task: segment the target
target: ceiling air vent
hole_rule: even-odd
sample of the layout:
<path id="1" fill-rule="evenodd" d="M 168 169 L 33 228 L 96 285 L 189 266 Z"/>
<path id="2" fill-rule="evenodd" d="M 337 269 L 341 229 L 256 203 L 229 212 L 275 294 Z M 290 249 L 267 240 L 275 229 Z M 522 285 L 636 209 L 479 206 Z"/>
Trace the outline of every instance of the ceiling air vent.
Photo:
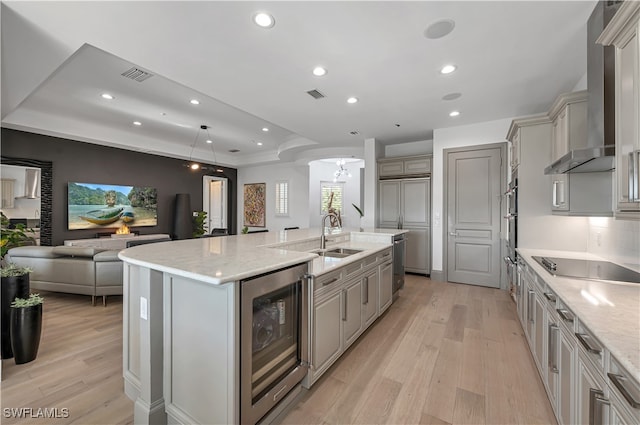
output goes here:
<path id="1" fill-rule="evenodd" d="M 307 95 L 308 94 L 315 99 L 321 99 L 327 97 L 324 95 L 316 89 L 312 89 L 314 90 L 307 91 Z"/>
<path id="2" fill-rule="evenodd" d="M 127 78 L 140 82 L 142 82 L 147 79 L 153 76 L 153 74 L 147 72 L 135 67 L 132 68 L 122 73 L 121 75 Z"/>
<path id="3" fill-rule="evenodd" d="M 354 135 L 354 136 L 359 134 L 359 132 L 354 130 L 355 131 L 350 131 L 349 134 Z"/>
<path id="4" fill-rule="evenodd" d="M 236 153 L 240 151 L 239 149 L 230 149 L 229 152 L 232 153 Z"/>

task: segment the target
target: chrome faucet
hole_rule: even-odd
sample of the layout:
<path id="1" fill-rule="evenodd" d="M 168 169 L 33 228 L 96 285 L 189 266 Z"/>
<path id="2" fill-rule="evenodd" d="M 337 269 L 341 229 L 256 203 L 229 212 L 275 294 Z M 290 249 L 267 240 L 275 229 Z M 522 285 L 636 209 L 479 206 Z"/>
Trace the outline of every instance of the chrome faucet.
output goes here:
<path id="1" fill-rule="evenodd" d="M 326 220 L 329 217 L 333 217 L 337 220 L 338 220 L 338 216 L 336 214 L 332 213 L 326 213 L 328 214 L 324 215 L 321 222 L 322 232 L 320 243 L 321 243 L 320 248 L 322 250 L 324 250 L 326 246 L 325 226 Z"/>

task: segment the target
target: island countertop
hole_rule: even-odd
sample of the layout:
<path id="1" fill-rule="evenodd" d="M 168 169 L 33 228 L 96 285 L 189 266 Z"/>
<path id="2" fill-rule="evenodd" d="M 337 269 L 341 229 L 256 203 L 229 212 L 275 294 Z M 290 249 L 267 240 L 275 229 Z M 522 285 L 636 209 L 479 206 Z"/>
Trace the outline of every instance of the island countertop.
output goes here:
<path id="1" fill-rule="evenodd" d="M 384 249 L 391 246 L 391 236 L 408 232 L 400 229 L 366 229 L 361 235 L 371 236 L 367 242 L 348 241 L 351 232 L 348 228 L 326 234 L 328 247 L 338 246 L 362 250 L 362 252 L 343 258 L 334 258 L 320 257 L 311 251 L 315 241 L 319 250 L 320 228 L 311 228 L 285 231 L 202 238 L 147 244 L 125 249 L 119 253 L 119 258 L 129 263 L 217 285 L 233 282 L 300 263 L 312 261 L 310 273 L 317 276 Z M 378 237 L 380 242 L 370 241 Z"/>

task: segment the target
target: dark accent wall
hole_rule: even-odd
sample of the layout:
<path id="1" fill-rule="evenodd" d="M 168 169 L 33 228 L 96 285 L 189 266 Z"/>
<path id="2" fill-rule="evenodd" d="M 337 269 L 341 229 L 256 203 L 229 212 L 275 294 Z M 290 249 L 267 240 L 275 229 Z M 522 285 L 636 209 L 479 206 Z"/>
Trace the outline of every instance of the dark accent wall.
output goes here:
<path id="1" fill-rule="evenodd" d="M 202 177 L 207 174 L 227 178 L 229 182 L 227 215 L 231 234 L 236 234 L 237 198 L 237 170 L 232 168 L 217 166 L 223 173 L 194 172 L 185 166 L 187 161 L 54 137 L 10 129 L 1 128 L 1 147 L 3 163 L 11 164 L 14 157 L 16 161 L 33 160 L 52 163 L 52 176 L 50 185 L 43 181 L 41 188 L 43 200 L 48 195 L 44 192 L 51 188 L 51 245 L 61 245 L 67 239 L 93 238 L 98 230 L 67 230 L 67 182 L 81 182 L 156 187 L 158 197 L 158 225 L 150 227 L 135 227 L 135 223 L 130 227 L 142 234 L 162 233 L 171 235 L 173 220 L 173 205 L 176 193 L 190 193 L 192 210 L 202 210 Z"/>

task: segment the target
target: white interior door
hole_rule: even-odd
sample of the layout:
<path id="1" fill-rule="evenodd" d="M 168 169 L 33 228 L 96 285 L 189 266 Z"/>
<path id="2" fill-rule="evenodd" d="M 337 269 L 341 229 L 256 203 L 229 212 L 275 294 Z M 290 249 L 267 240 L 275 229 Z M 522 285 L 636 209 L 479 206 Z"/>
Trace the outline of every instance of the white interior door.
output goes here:
<path id="1" fill-rule="evenodd" d="M 203 176 L 203 211 L 207 211 L 207 216 L 208 232 L 215 228 L 227 228 L 227 192 L 228 182 L 226 178 L 222 178 L 209 176 Z"/>
<path id="2" fill-rule="evenodd" d="M 467 150 L 447 153 L 447 242 L 447 277 L 449 281 L 497 288 L 500 287 L 500 247 L 501 157 L 501 149 L 497 147 L 486 149 L 471 148 Z"/>

